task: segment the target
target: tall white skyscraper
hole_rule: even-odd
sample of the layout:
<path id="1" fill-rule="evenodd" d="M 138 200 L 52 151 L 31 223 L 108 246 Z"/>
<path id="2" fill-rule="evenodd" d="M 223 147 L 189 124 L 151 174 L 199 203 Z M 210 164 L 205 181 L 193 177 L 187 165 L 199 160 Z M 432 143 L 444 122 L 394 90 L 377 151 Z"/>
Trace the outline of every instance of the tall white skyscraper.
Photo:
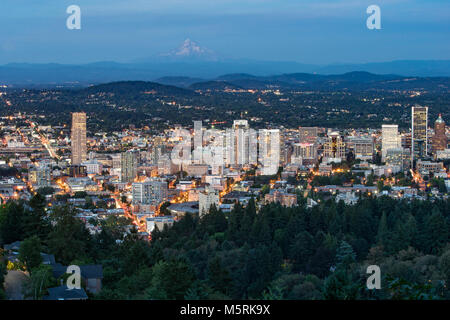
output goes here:
<path id="1" fill-rule="evenodd" d="M 225 165 L 231 165 L 235 163 L 235 158 L 234 137 L 234 133 L 233 129 L 228 128 L 225 130 L 223 142 L 224 150 L 224 161 Z"/>
<path id="2" fill-rule="evenodd" d="M 277 173 L 280 163 L 280 133 L 279 129 L 260 129 L 259 132 L 259 161 L 262 165 L 261 169 L 263 175 L 273 175 Z"/>
<path id="3" fill-rule="evenodd" d="M 231 129 L 226 129 L 225 132 L 220 134 L 220 145 L 224 147 L 222 155 L 224 165 L 229 166 L 244 166 L 261 164 L 267 172 L 276 172 L 266 174 L 275 174 L 278 170 L 281 160 L 281 154 L 280 150 L 281 142 L 281 134 L 279 129 L 262 129 L 258 131 L 250 128 L 247 120 L 235 120 Z"/>
<path id="4" fill-rule="evenodd" d="M 249 163 L 248 159 L 249 153 L 249 126 L 247 120 L 234 120 L 233 126 L 234 134 L 234 143 L 235 165 L 244 165 Z"/>
<path id="5" fill-rule="evenodd" d="M 71 142 L 72 161 L 72 165 L 79 165 L 87 159 L 86 133 L 86 113 L 78 112 L 80 113 L 73 113 L 72 116 Z"/>
<path id="6" fill-rule="evenodd" d="M 203 142 L 202 121 L 194 121 L 194 138 L 193 163 L 196 164 L 202 164 L 203 162 L 202 156 L 203 152 L 202 153 Z"/>
<path id="7" fill-rule="evenodd" d="M 388 150 L 401 148 L 401 138 L 399 134 L 398 133 L 398 125 L 382 125 L 382 161 L 385 161 L 387 153 Z"/>

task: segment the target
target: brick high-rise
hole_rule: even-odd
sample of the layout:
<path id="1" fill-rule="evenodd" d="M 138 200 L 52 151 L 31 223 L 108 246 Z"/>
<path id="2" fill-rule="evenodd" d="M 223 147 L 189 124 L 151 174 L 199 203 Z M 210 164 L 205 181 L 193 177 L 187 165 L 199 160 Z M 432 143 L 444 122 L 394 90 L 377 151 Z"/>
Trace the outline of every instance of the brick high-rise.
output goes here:
<path id="1" fill-rule="evenodd" d="M 446 149 L 448 141 L 447 137 L 445 133 L 445 123 L 442 118 L 440 114 L 439 115 L 439 116 L 435 123 L 433 140 L 432 143 L 432 148 L 434 154 L 437 150 L 442 150 Z"/>

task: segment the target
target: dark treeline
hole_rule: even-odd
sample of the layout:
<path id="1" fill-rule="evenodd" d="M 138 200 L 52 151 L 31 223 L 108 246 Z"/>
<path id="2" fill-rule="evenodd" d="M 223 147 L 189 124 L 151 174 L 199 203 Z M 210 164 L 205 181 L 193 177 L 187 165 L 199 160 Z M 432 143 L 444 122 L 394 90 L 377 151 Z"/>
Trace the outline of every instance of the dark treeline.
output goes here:
<path id="1" fill-rule="evenodd" d="M 233 211 L 227 214 L 212 208 L 209 214 L 201 217 L 186 215 L 169 228 L 153 231 L 151 243 L 139 239 L 135 232 L 125 235 L 125 226 L 128 222 L 113 217 L 101 222 L 103 227 L 99 234 L 89 235 L 81 221 L 74 217 L 74 211 L 67 207 L 54 209 L 47 219 L 44 213 L 43 202 L 36 198 L 29 204 L 7 203 L 0 211 L 0 234 L 2 243 L 39 237 L 39 250 L 54 254 L 57 261 L 65 264 L 100 263 L 104 269 L 103 290 L 93 298 L 100 299 L 450 299 L 448 285 L 450 278 L 450 201 L 418 201 L 410 202 L 381 197 L 361 199 L 357 205 L 349 206 L 329 200 L 311 208 L 306 208 L 304 199 L 300 198 L 300 207 L 288 208 L 275 204 L 263 206 L 258 212 L 252 200 L 246 208 L 237 205 Z M 366 272 L 368 265 L 378 265 L 381 270 L 381 290 L 367 290 L 366 281 L 369 276 Z"/>

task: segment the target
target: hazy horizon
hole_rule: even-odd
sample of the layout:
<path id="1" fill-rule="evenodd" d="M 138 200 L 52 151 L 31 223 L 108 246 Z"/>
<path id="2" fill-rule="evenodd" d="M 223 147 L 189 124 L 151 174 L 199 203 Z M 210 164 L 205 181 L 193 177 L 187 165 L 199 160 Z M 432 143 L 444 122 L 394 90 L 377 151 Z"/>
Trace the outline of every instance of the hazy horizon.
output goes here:
<path id="1" fill-rule="evenodd" d="M 277 60 L 273 59 L 267 60 L 262 59 L 240 58 L 224 58 L 217 61 L 211 61 L 211 63 L 223 63 L 236 61 L 245 62 L 278 63 L 291 63 L 304 64 L 308 66 L 326 67 L 330 66 L 349 65 L 381 64 L 400 62 L 430 62 L 428 61 L 445 62 L 450 61 L 450 59 L 400 59 L 381 61 L 370 61 L 358 63 L 349 61 L 347 62 L 342 62 L 338 61 L 329 63 L 305 63 L 301 61 L 287 60 Z M 99 60 L 76 63 L 54 62 L 50 61 L 46 62 L 28 62 L 14 61 L 5 63 L 0 65 L 4 66 L 17 64 L 18 65 L 49 65 L 53 64 L 58 65 L 71 65 L 75 66 L 80 65 L 87 65 L 101 63 L 134 64 L 147 64 L 158 63 L 152 61 L 150 56 L 130 61 L 104 60 Z M 187 61 L 173 61 L 173 63 L 190 63 Z M 208 61 L 199 61 L 199 63 L 208 63 Z M 169 62 L 165 62 L 165 64 L 171 64 L 170 60 Z M 362 73 L 365 70 L 361 70 Z"/>

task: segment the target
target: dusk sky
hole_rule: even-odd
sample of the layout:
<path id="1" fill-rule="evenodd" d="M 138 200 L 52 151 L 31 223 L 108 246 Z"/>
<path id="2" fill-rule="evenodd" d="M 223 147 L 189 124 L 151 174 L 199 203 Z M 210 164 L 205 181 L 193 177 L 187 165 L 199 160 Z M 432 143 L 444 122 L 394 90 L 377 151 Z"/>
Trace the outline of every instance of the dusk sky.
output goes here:
<path id="1" fill-rule="evenodd" d="M 225 58 L 283 61 L 293 61 L 317 64 L 344 63 L 357 63 L 412 59 L 450 59 L 450 1 L 444 0 L 229 0 L 0 0 L 0 64 L 15 62 L 46 63 L 85 63 L 99 61 L 112 61 L 125 62 L 148 57 L 169 51 L 179 46 L 184 39 L 189 38 Z M 82 30 L 67 30 L 66 25 L 66 8 L 73 4 L 80 6 L 82 11 Z M 373 3 L 381 7 L 381 30 L 368 30 L 366 26 L 366 8 Z"/>

